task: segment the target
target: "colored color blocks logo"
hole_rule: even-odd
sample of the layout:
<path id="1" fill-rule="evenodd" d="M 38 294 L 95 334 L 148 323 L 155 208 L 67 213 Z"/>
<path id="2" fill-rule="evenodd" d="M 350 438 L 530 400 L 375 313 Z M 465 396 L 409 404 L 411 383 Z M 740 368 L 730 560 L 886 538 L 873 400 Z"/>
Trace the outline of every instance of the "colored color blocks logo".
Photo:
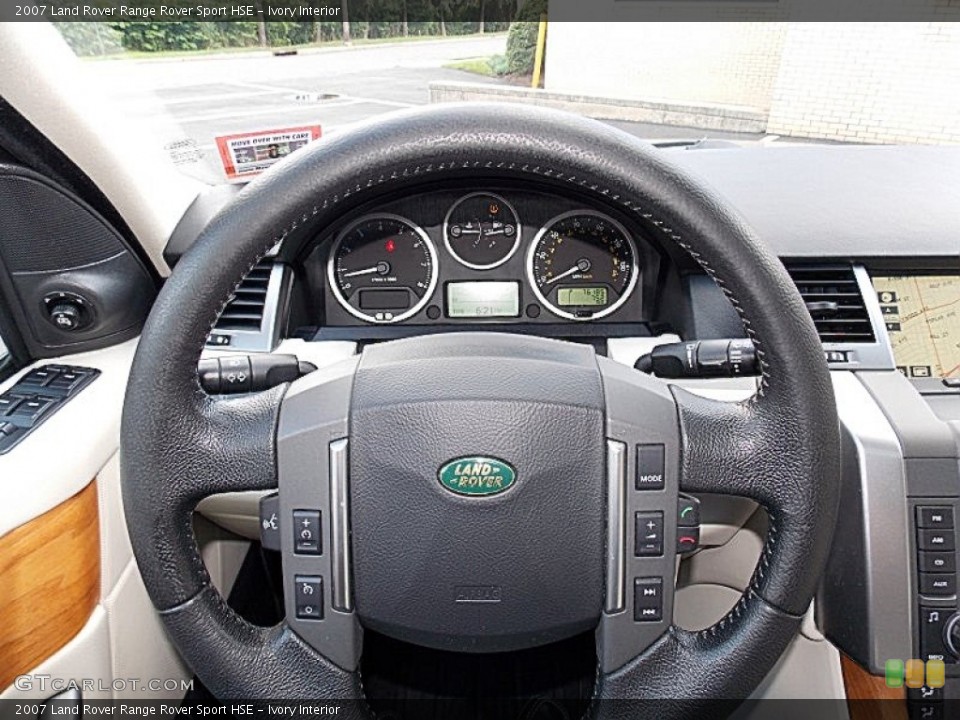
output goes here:
<path id="1" fill-rule="evenodd" d="M 925 685 L 930 688 L 942 688 L 945 683 L 945 665 L 943 660 L 937 659 L 932 659 L 926 662 L 918 659 L 911 659 L 904 662 L 898 659 L 886 660 L 885 669 L 885 675 L 886 685 L 891 688 L 900 688 L 904 686 L 914 689 L 923 687 Z"/>

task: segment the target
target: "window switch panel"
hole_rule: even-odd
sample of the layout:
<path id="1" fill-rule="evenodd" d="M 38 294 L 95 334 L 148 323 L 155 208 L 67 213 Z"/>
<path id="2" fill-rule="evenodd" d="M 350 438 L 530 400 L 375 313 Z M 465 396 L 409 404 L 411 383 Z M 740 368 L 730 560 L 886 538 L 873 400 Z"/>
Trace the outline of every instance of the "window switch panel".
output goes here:
<path id="1" fill-rule="evenodd" d="M 23 375 L 7 392 L 0 396 L 0 456 L 10 451 L 101 373 L 97 369 L 51 364 L 34 368 Z"/>

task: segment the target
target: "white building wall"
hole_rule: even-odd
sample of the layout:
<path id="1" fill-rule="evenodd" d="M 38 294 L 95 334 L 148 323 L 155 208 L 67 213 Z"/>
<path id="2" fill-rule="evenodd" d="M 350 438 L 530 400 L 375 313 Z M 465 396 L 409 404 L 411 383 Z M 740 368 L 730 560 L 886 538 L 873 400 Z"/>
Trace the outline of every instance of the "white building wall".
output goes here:
<path id="1" fill-rule="evenodd" d="M 549 25 L 546 59 L 545 88 L 551 91 L 632 99 L 733 105 L 768 111 L 778 68 L 784 28 L 783 23 L 711 22 L 687 23 L 660 22 L 642 23 L 560 22 Z"/>
<path id="2" fill-rule="evenodd" d="M 768 120 L 768 133 L 861 142 L 900 143 L 960 143 L 960 23 L 792 23 L 786 36 Z"/>
<path id="3" fill-rule="evenodd" d="M 693 22 L 591 23 L 553 22 L 548 29 L 545 86 L 548 91 L 634 100 L 743 107 L 767 114 L 767 132 L 787 136 L 871 143 L 960 143 L 960 22 L 820 23 L 794 22 Z M 960 21 L 960 1 L 938 9 L 940 17 Z"/>

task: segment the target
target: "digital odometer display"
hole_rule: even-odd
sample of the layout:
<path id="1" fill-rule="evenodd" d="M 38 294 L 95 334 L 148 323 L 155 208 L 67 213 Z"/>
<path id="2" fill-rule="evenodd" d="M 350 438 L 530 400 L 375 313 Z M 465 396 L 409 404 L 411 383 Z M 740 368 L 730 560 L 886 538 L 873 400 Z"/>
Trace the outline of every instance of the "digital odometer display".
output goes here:
<path id="1" fill-rule="evenodd" d="M 608 299 L 607 287 L 577 287 L 573 288 L 565 287 L 560 287 L 557 292 L 558 305 L 565 307 L 570 306 L 590 307 L 603 306 L 607 305 Z"/>
<path id="2" fill-rule="evenodd" d="M 402 217 L 384 214 L 364 217 L 348 226 L 336 240 L 328 265 L 328 278 L 332 290 L 339 304 L 354 316 L 370 322 L 391 323 L 409 318 L 425 306 L 432 294 L 437 281 L 436 252 L 430 239 L 420 227 Z"/>
<path id="3" fill-rule="evenodd" d="M 479 318 L 518 317 L 520 306 L 518 282 L 481 281 L 477 282 L 457 282 L 447 284 L 447 315 L 451 318 Z"/>
<path id="4" fill-rule="evenodd" d="M 531 246 L 527 261 L 528 274 L 534 293 L 543 305 L 554 314 L 567 319 L 586 320 L 601 318 L 614 312 L 628 300 L 636 285 L 639 273 L 636 247 L 624 227 L 608 216 L 592 211 L 583 210 L 566 213 L 555 218 L 542 228 Z"/>

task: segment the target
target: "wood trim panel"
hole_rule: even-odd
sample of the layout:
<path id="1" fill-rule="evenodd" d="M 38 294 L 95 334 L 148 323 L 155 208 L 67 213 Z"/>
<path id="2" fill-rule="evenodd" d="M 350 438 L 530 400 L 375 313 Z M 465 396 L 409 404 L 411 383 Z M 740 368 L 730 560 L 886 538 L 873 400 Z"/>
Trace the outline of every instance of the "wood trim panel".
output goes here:
<path id="1" fill-rule="evenodd" d="M 887 688 L 885 678 L 871 674 L 846 655 L 841 653 L 841 667 L 851 720 L 907 720 L 908 712 L 905 689 Z"/>
<path id="2" fill-rule="evenodd" d="M 77 494 L 46 513 L 0 537 L 0 685 L 0 690 L 8 686 L 17 676 L 30 671 L 65 645 L 83 628 L 99 600 L 100 588 L 100 539 L 96 482 L 92 482 Z"/>

